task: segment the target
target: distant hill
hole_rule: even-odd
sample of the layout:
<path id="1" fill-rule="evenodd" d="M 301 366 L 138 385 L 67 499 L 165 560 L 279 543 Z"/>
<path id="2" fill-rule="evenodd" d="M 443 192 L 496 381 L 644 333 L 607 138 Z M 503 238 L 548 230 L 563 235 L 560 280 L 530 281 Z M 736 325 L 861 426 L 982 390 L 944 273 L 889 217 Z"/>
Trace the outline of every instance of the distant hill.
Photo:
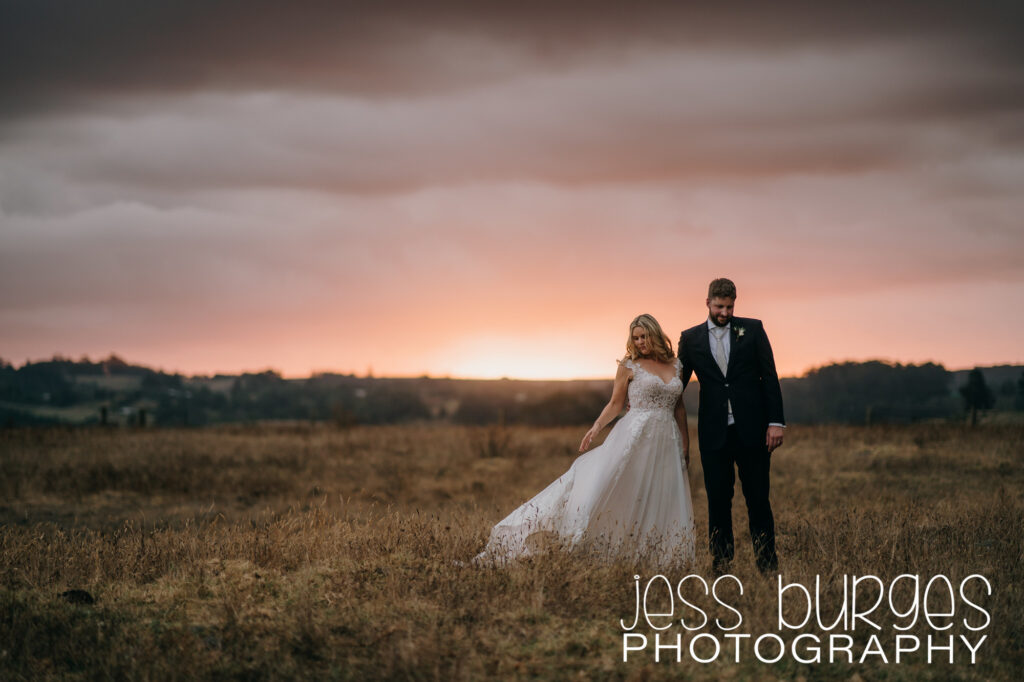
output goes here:
<path id="1" fill-rule="evenodd" d="M 471 424 L 506 422 L 545 425 L 591 423 L 609 397 L 612 381 L 578 381 L 462 380 L 426 377 L 408 378 L 378 378 L 326 373 L 298 379 L 284 379 L 275 371 L 197 377 L 169 374 L 130 364 L 113 355 L 99 362 L 74 361 L 59 357 L 16 368 L 0 359 L 0 425 L 63 424 L 128 424 L 195 425 L 275 419 L 333 421 L 343 424 L 400 422 L 414 420 L 443 420 Z"/>
<path id="2" fill-rule="evenodd" d="M 1014 384 L 1024 376 L 1024 366 L 1018 365 L 995 365 L 997 366 L 979 367 L 983 374 L 988 385 L 994 389 L 1008 383 Z M 966 384 L 968 375 L 972 369 L 964 369 L 952 371 L 953 381 L 956 386 L 961 386 Z"/>
<path id="3" fill-rule="evenodd" d="M 1020 410 L 1024 403 L 1024 366 L 1016 365 L 999 365 L 980 368 L 987 384 L 994 394 L 996 401 L 995 410 L 1000 411 Z M 965 385 L 970 371 L 965 369 L 952 372 L 954 385 L 958 388 Z"/>
<path id="4" fill-rule="evenodd" d="M 0 426 L 50 424 L 193 425 L 270 420 L 333 421 L 341 425 L 393 423 L 408 421 L 443 421 L 468 424 L 582 425 L 592 423 L 611 395 L 612 381 L 470 380 L 431 377 L 399 378 L 358 377 L 350 374 L 323 373 L 300 379 L 285 379 L 272 370 L 235 375 L 193 376 L 170 374 L 129 363 L 114 355 L 100 361 L 58 358 L 27 363 L 18 369 L 0 359 Z M 962 418 L 964 411 L 958 388 L 966 382 L 967 370 L 949 372 L 939 364 L 904 365 L 873 361 L 833 364 L 813 370 L 803 377 L 781 379 L 787 418 L 792 423 L 886 423 Z M 1010 412 L 1024 408 L 1024 366 L 1000 366 L 981 369 L 996 398 L 996 411 Z M 690 416 L 696 417 L 699 388 L 690 387 L 683 396 Z"/>

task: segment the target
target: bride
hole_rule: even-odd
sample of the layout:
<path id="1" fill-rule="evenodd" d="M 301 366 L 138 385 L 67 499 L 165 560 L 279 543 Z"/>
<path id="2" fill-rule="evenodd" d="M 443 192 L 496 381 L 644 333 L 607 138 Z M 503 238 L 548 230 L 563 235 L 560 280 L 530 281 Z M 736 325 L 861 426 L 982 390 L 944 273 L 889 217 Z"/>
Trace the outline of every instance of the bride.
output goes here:
<path id="1" fill-rule="evenodd" d="M 682 396 L 681 365 L 657 320 L 644 313 L 630 322 L 626 356 L 619 362 L 611 398 L 580 444 L 580 453 L 586 452 L 595 436 L 622 411 L 628 394 L 629 411 L 612 429 L 604 443 L 577 458 L 568 471 L 493 527 L 486 548 L 473 559 L 474 563 L 500 563 L 541 552 L 550 545 L 590 547 L 607 556 L 650 557 L 660 564 L 694 561 L 693 510 L 686 468 L 689 462 L 689 438 Z"/>

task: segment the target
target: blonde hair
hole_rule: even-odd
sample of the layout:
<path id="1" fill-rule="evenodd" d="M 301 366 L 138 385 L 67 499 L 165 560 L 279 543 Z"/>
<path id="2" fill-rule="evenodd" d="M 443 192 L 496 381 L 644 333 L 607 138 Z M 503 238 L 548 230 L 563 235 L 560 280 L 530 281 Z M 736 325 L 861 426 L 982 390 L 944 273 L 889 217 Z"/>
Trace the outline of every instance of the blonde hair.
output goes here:
<path id="1" fill-rule="evenodd" d="M 660 325 L 654 317 L 648 314 L 640 314 L 629 324 L 629 331 L 626 344 L 627 358 L 635 361 L 640 355 L 633 342 L 632 332 L 637 327 L 643 328 L 647 333 L 649 343 L 652 349 L 651 357 L 659 362 L 668 363 L 675 357 L 671 342 L 662 329 Z"/>

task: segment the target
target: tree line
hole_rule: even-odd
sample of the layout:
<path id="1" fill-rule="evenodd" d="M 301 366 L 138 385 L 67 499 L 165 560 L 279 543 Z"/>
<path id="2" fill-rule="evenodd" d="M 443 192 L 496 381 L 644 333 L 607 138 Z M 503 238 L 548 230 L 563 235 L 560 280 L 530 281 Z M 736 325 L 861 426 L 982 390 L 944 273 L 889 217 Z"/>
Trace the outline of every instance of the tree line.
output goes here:
<path id="1" fill-rule="evenodd" d="M 203 377 L 189 377 L 130 364 L 114 355 L 100 361 L 72 360 L 58 356 L 46 361 L 28 362 L 18 369 L 0 358 L 0 425 L 120 423 L 139 425 L 195 425 L 272 420 L 330 421 L 343 426 L 433 420 L 467 424 L 581 425 L 592 422 L 610 396 L 611 381 L 480 381 L 439 378 L 377 378 L 324 372 L 305 379 L 286 379 L 274 371 Z M 870 424 L 966 419 L 976 422 L 979 415 L 994 410 L 1002 412 L 1024 411 L 1024 367 L 1008 366 L 953 372 L 934 362 L 918 365 L 871 361 L 838 363 L 817 368 L 800 377 L 781 380 L 788 422 Z M 695 415 L 698 389 L 689 387 L 684 397 L 689 411 Z"/>

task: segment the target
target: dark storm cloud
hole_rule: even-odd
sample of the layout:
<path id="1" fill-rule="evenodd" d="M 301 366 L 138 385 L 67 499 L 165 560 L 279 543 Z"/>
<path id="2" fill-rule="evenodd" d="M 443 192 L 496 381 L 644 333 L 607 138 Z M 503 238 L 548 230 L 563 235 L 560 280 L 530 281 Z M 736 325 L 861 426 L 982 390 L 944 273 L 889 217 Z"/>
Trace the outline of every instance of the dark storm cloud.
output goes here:
<path id="1" fill-rule="evenodd" d="M 986 88 L 990 94 L 1024 86 L 1015 75 L 948 59 L 936 70 L 944 55 L 920 47 L 882 46 L 872 49 L 768 55 L 688 52 L 647 52 L 608 66 L 586 66 L 403 102 L 303 93 L 205 93 L 135 97 L 93 112 L 67 112 L 7 123 L 8 140 L 0 142 L 0 206 L 9 212 L 44 212 L 90 193 L 102 202 L 126 193 L 159 203 L 158 195 L 248 187 L 287 187 L 343 194 L 372 194 L 413 191 L 428 186 L 491 182 L 535 181 L 571 185 L 778 177 L 794 173 L 853 174 L 957 162 L 984 152 L 999 153 L 1020 147 L 1018 118 L 989 98 L 987 110 L 970 98 L 961 101 L 952 94 Z M 987 183 L 977 182 L 961 191 L 985 191 Z"/>
<path id="2" fill-rule="evenodd" d="M 3 112 L 25 113 L 100 94 L 231 89 L 300 89 L 380 95 L 431 93 L 495 82 L 527 71 L 558 68 L 601 56 L 613 62 L 623 51 L 639 47 L 701 49 L 713 47 L 749 51 L 809 48 L 841 49 L 849 45 L 913 39 L 973 52 L 975 59 L 999 71 L 1021 66 L 1021 2 L 928 3 L 736 2 L 453 3 L 448 2 L 272 2 L 261 0 L 198 2 L 3 0 L 0 24 L 0 89 Z M 973 105 L 1020 103 L 1020 95 L 999 87 L 994 91 L 949 93 L 951 103 L 968 94 Z M 478 47 L 500 45 L 501 51 Z"/>

